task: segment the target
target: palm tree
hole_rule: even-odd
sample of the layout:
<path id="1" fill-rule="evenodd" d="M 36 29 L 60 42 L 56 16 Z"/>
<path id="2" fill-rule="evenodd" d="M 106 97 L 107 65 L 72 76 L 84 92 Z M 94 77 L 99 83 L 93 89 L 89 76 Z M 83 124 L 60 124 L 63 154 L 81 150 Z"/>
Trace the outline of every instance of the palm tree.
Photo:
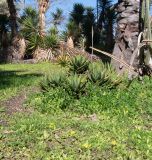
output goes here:
<path id="1" fill-rule="evenodd" d="M 67 35 L 67 39 L 68 45 L 69 43 L 71 47 L 72 46 L 71 48 L 73 48 L 74 45 L 78 45 L 80 37 L 81 37 L 82 29 L 82 25 L 84 18 L 84 14 L 85 10 L 84 6 L 80 3 L 75 3 L 73 7 L 73 9 L 70 15 L 70 17 L 69 21 L 67 25 L 67 29 L 66 33 Z"/>
<path id="2" fill-rule="evenodd" d="M 35 11 L 35 9 L 31 7 L 28 7 L 24 9 L 23 14 L 20 19 L 19 21 L 20 23 L 20 32 L 25 39 L 27 43 L 25 44 L 27 44 L 26 49 L 26 56 L 31 56 L 32 52 L 36 49 L 39 42 L 38 43 L 39 38 L 39 34 L 38 19 L 38 13 L 36 9 Z"/>
<path id="3" fill-rule="evenodd" d="M 106 20 L 107 16 L 106 13 L 107 15 L 107 9 L 109 9 L 112 5 L 111 0 L 98 0 L 98 8 L 99 6 L 98 11 L 99 13 L 98 26 L 101 30 L 102 29 Z"/>
<path id="4" fill-rule="evenodd" d="M 117 24 L 115 41 L 115 45 L 113 53 L 113 55 L 129 64 L 130 62 L 131 56 L 137 46 L 138 35 L 139 33 L 139 19 L 140 1 L 138 0 L 120 0 L 118 1 L 117 10 Z M 116 62 L 117 61 L 112 60 L 112 63 L 116 70 L 121 73 L 125 71 L 126 70 L 124 66 L 120 63 Z M 134 62 L 133 66 L 137 67 L 137 58 Z"/>
<path id="5" fill-rule="evenodd" d="M 8 47 L 6 53 L 7 53 L 9 58 L 6 60 L 11 61 L 13 60 L 11 59 L 19 60 L 23 58 L 24 56 L 26 46 L 24 38 L 19 35 L 18 33 L 17 16 L 17 11 L 15 6 L 15 2 L 18 0 L 7 0 L 7 3 L 9 11 L 9 17 L 11 32 L 11 46 Z"/>
<path id="6" fill-rule="evenodd" d="M 11 33 L 13 39 L 17 34 L 18 30 L 17 29 L 17 14 L 14 2 L 14 0 L 7 0 L 8 7 L 9 9 L 10 17 L 11 29 Z"/>
<path id="7" fill-rule="evenodd" d="M 105 45 L 106 51 L 111 52 L 113 51 L 114 43 L 114 27 L 116 16 L 115 10 L 114 10 L 109 7 L 110 8 L 107 8 L 105 12 L 106 12 L 106 16 L 104 25 L 105 35 L 106 35 L 105 40 Z"/>
<path id="8" fill-rule="evenodd" d="M 8 44 L 8 35 L 7 35 L 9 23 L 9 18 L 8 20 L 9 13 L 7 4 L 6 0 L 1 0 L 0 3 L 0 49 L 2 49 L 2 50 L 6 48 L 7 48 Z"/>
<path id="9" fill-rule="evenodd" d="M 7 48 L 8 46 L 8 33 L 7 35 L 9 22 L 7 15 L 0 15 L 0 48 L 3 50 Z"/>
<path id="10" fill-rule="evenodd" d="M 39 15 L 39 32 L 42 37 L 45 35 L 45 14 L 49 6 L 49 0 L 38 0 Z"/>
<path id="11" fill-rule="evenodd" d="M 60 9 L 58 7 L 55 13 L 52 13 L 53 21 L 52 22 L 55 28 L 57 29 L 57 25 L 58 27 L 64 19 L 63 15 L 63 11 Z"/>
<path id="12" fill-rule="evenodd" d="M 92 8 L 90 7 L 89 7 L 85 9 L 84 20 L 83 18 L 82 32 L 86 39 L 85 46 L 87 51 L 90 51 L 89 47 L 92 45 L 92 27 L 95 28 L 95 15 Z M 95 35 L 96 31 L 94 31 L 94 41 L 96 36 L 96 33 Z"/>
<path id="13" fill-rule="evenodd" d="M 83 4 L 79 3 L 75 3 L 73 7 L 73 9 L 70 15 L 70 20 L 74 21 L 78 26 L 80 26 L 83 20 L 85 10 L 85 6 L 84 8 Z"/>
<path id="14" fill-rule="evenodd" d="M 97 28 L 101 34 L 101 48 L 102 48 L 106 51 L 111 52 L 113 50 L 114 42 L 114 27 L 116 16 L 115 9 L 114 11 L 113 5 L 111 0 L 98 0 L 98 6 L 99 18 L 97 22 Z"/>

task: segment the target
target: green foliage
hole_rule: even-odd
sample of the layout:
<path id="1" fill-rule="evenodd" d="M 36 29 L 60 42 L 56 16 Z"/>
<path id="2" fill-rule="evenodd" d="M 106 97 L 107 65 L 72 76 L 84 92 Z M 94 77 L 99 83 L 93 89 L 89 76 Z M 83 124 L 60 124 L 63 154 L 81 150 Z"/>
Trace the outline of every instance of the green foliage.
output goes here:
<path id="1" fill-rule="evenodd" d="M 62 90 L 63 89 L 70 95 L 75 96 L 73 97 L 79 98 L 79 96 L 83 93 L 85 93 L 85 89 L 87 81 L 87 80 L 86 76 L 82 75 L 79 75 L 75 74 L 71 76 L 68 77 L 65 71 L 58 71 L 60 72 L 53 73 L 45 78 L 45 79 L 42 80 L 40 84 L 41 88 L 44 92 L 48 92 L 54 88 L 54 89 L 58 87 L 58 88 Z"/>
<path id="2" fill-rule="evenodd" d="M 61 23 L 64 19 L 63 14 L 63 10 L 58 8 L 57 8 L 55 13 L 52 13 L 53 21 L 52 20 L 53 25 L 57 28 L 57 26 L 61 24 Z"/>
<path id="3" fill-rule="evenodd" d="M 50 67 L 53 71 L 54 69 L 54 72 L 59 70 L 59 66 L 56 65 L 56 66 L 49 63 L 40 63 L 38 64 L 10 64 L 0 65 L 0 103 L 0 105 L 2 101 L 10 99 L 12 96 L 16 96 L 16 94 L 19 94 L 21 90 L 26 90 L 26 88 L 33 86 L 37 87 L 44 76 L 44 72 L 45 73 L 47 74 L 50 70 Z"/>
<path id="4" fill-rule="evenodd" d="M 87 41 L 85 45 L 87 45 L 87 48 L 91 43 L 91 36 L 92 26 L 94 26 L 95 18 L 94 18 L 95 16 L 93 12 L 93 8 L 91 11 L 92 14 L 88 14 L 91 12 L 87 11 L 90 9 L 84 7 L 82 4 L 77 3 L 75 4 L 74 4 L 72 12 L 71 12 L 69 21 L 67 25 L 66 30 L 67 31 L 63 32 L 64 38 L 66 34 L 68 37 L 72 37 L 73 40 L 75 45 L 78 46 L 81 40 L 82 35 L 84 35 L 84 37 L 87 37 Z M 93 19 L 92 17 L 93 15 Z"/>
<path id="5" fill-rule="evenodd" d="M 20 19 L 19 22 L 22 23 L 23 23 L 26 18 L 31 18 L 33 23 L 33 25 L 34 23 L 36 27 L 37 26 L 38 20 L 38 14 L 37 10 L 30 6 L 28 7 L 26 7 L 23 12 L 23 14 Z"/>
<path id="6" fill-rule="evenodd" d="M 82 95 L 81 94 L 85 92 L 86 83 L 87 81 L 85 76 L 83 75 L 79 75 L 75 74 L 71 76 L 68 78 L 68 83 L 67 87 L 69 87 L 67 89 L 71 91 L 72 94 L 78 98 Z"/>
<path id="7" fill-rule="evenodd" d="M 48 35 L 58 35 L 58 30 L 54 27 L 52 27 L 50 28 L 48 33 L 50 34 Z"/>
<path id="8" fill-rule="evenodd" d="M 94 30 L 94 43 L 98 43 L 96 41 L 97 34 L 100 34 L 96 32 L 95 21 L 95 16 L 93 8 L 89 7 L 87 7 L 85 12 L 82 25 L 82 29 L 83 33 L 86 38 L 86 44 L 85 42 L 86 49 L 89 49 L 90 46 L 92 46 L 92 26 Z M 99 39 L 98 40 L 99 42 Z"/>
<path id="9" fill-rule="evenodd" d="M 110 64 L 107 64 L 105 65 L 106 69 L 106 74 L 108 78 L 107 77 L 108 81 L 107 80 L 109 88 L 113 88 L 117 87 L 121 82 L 122 84 L 123 76 L 119 75 Z"/>
<path id="10" fill-rule="evenodd" d="M 26 51 L 30 51 L 33 52 L 41 45 L 43 45 L 42 40 L 42 38 L 37 34 L 34 34 L 30 35 L 28 38 L 27 36 L 28 44 L 28 45 L 26 49 L 28 50 Z"/>
<path id="11" fill-rule="evenodd" d="M 104 66 L 103 65 L 103 64 L 96 62 L 93 63 L 89 65 L 88 77 L 90 81 L 99 85 L 103 85 L 107 80 L 106 74 L 106 70 Z"/>
<path id="12" fill-rule="evenodd" d="M 45 49 L 49 48 L 53 49 L 57 48 L 59 40 L 58 39 L 57 35 L 51 34 L 53 35 L 48 35 L 42 38 L 42 41 L 43 43 L 39 45 L 43 48 L 47 48 Z"/>
<path id="13" fill-rule="evenodd" d="M 70 58 L 68 58 L 70 57 L 65 54 L 61 54 L 63 55 L 59 55 L 57 59 L 57 63 L 63 67 L 65 67 L 69 65 Z"/>
<path id="14" fill-rule="evenodd" d="M 141 112 L 141 109 L 144 114 L 152 115 L 152 111 L 150 106 L 152 105 L 152 95 L 149 89 L 148 91 L 145 89 L 151 87 L 151 80 L 144 79 L 144 85 L 136 80 L 131 83 L 128 88 L 127 83 L 120 87 L 110 90 L 104 87 L 100 87 L 91 83 L 87 83 L 86 78 L 87 77 L 75 75 L 69 77 L 66 83 L 56 87 L 51 88 L 46 92 L 38 94 L 40 101 L 35 100 L 31 97 L 31 106 L 35 106 L 39 111 L 42 110 L 47 113 L 54 112 L 54 110 L 66 109 L 67 111 L 71 111 L 76 113 L 85 114 L 91 114 L 96 113 L 96 114 L 109 111 L 113 113 L 114 115 L 118 115 L 123 118 L 124 114 L 126 115 L 133 118 L 135 113 Z M 125 114 L 124 110 L 126 111 Z"/>
<path id="15" fill-rule="evenodd" d="M 43 37 L 42 36 L 41 37 L 39 33 L 38 18 L 38 14 L 36 10 L 30 7 L 26 8 L 20 21 L 21 25 L 21 32 L 23 36 L 24 36 L 27 41 L 27 51 L 31 54 L 39 47 L 46 49 L 50 48 L 53 49 L 57 47 L 58 45 L 59 40 L 58 37 L 58 32 L 56 28 L 51 28 L 47 35 Z"/>
<path id="16" fill-rule="evenodd" d="M 49 89 L 46 93 L 45 91 L 42 95 L 41 93 L 31 96 L 31 99 L 28 101 L 26 103 L 34 108 L 40 112 L 45 114 L 46 113 L 51 113 L 52 115 L 57 114 L 61 112 L 68 107 L 72 100 L 72 97 L 67 93 L 63 87 L 58 87 L 54 88 L 49 88 Z"/>
<path id="17" fill-rule="evenodd" d="M 27 46 L 26 49 L 29 54 L 33 54 L 31 53 L 36 50 L 36 48 L 40 45 L 42 41 L 41 42 L 41 38 L 39 34 L 39 28 L 37 22 L 38 24 L 38 17 L 32 17 L 25 14 L 26 16 L 25 15 L 23 19 L 21 19 L 21 33 L 27 42 Z"/>
<path id="18" fill-rule="evenodd" d="M 29 96 L 28 101 L 24 104 L 26 112 L 17 113 L 11 116 L 4 115 L 5 110 L 2 108 L 8 109 L 0 105 L 1 123 L 3 120 L 7 121 L 7 125 L 0 124 L 0 159 L 27 159 L 50 159 L 54 160 L 61 159 L 70 159 L 74 160 L 81 159 L 101 159 L 101 157 L 108 160 L 121 159 L 152 159 L 151 145 L 152 139 L 151 123 L 152 111 L 152 94 L 151 90 L 152 86 L 152 79 L 148 77 L 144 77 L 142 83 L 136 79 L 126 87 L 127 83 L 118 88 L 111 90 L 99 86 L 92 83 L 87 83 L 85 89 L 87 92 L 83 94 L 77 99 L 65 89 L 61 87 L 50 88 L 49 92 L 40 92 Z M 17 94 L 13 90 L 23 91 L 24 89 L 32 86 L 32 91 L 44 75 L 34 78 L 33 74 L 42 74 L 48 72 L 52 74 L 61 70 L 57 65 L 42 63 L 44 64 L 19 64 L 15 65 L 9 64 L 0 66 L 1 73 L 0 80 L 2 83 L 0 86 L 0 100 L 4 98 L 11 98 Z"/>
<path id="19" fill-rule="evenodd" d="M 80 23 L 82 23 L 85 10 L 84 6 L 80 3 L 75 3 L 73 7 L 73 11 L 71 13 L 71 18 L 70 19 L 78 25 L 80 25 Z"/>
<path id="20" fill-rule="evenodd" d="M 33 8 L 32 7 L 29 7 L 25 8 L 22 16 L 19 21 L 21 25 L 21 31 L 22 35 L 26 38 L 25 39 L 30 37 L 31 36 L 36 35 L 34 34 L 38 35 L 39 28 L 38 25 L 38 15 L 37 11 Z"/>
<path id="21" fill-rule="evenodd" d="M 113 88 L 120 84 L 122 82 L 122 78 L 117 74 L 110 64 L 105 64 L 105 65 L 99 62 L 93 62 L 93 63 L 89 65 L 88 77 L 90 81 L 100 86 L 104 86 L 108 88 Z"/>
<path id="22" fill-rule="evenodd" d="M 81 33 L 79 28 L 74 21 L 69 21 L 69 23 L 67 25 L 67 31 L 65 32 L 63 32 L 63 37 L 68 36 L 68 37 L 72 37 L 73 38 L 75 43 L 77 42 L 79 38 Z"/>
<path id="23" fill-rule="evenodd" d="M 98 43 L 97 41 L 98 46 L 103 47 L 101 48 L 108 52 L 112 52 L 114 45 L 114 26 L 116 22 L 116 14 L 117 16 L 115 9 L 111 6 L 113 6 L 113 2 L 110 0 L 98 0 L 99 6 L 98 11 L 99 9 L 98 21 L 98 25 L 96 30 L 99 31 L 100 31 L 100 35 L 98 34 L 99 37 L 97 39 Z"/>
<path id="24" fill-rule="evenodd" d="M 64 71 L 60 71 L 58 72 L 50 73 L 52 74 L 48 76 L 43 80 L 42 81 L 40 84 L 41 87 L 43 91 L 48 91 L 51 89 L 49 88 L 62 87 L 65 82 L 66 78 L 66 73 Z"/>
<path id="25" fill-rule="evenodd" d="M 84 57 L 80 55 L 74 57 L 72 57 L 69 64 L 70 71 L 74 72 L 72 73 L 82 74 L 86 72 L 88 68 L 90 62 Z"/>
<path id="26" fill-rule="evenodd" d="M 111 0 L 98 0 L 98 7 L 99 13 L 100 14 L 96 17 L 94 10 L 94 8 L 89 7 L 85 7 L 81 4 L 77 3 L 73 5 L 73 9 L 70 15 L 69 21 L 65 31 L 63 33 L 62 37 L 66 40 L 67 37 L 72 37 L 72 38 L 74 42 L 75 46 L 79 46 L 78 44 L 80 43 L 82 35 L 86 38 L 85 45 L 85 49 L 90 52 L 90 48 L 89 48 L 92 44 L 92 28 L 93 26 L 94 34 L 94 46 L 98 46 L 104 50 L 111 52 L 113 50 L 114 42 L 114 36 L 113 30 L 114 32 L 114 26 L 116 18 L 116 14 L 114 9 L 112 8 L 113 4 Z M 97 22 L 96 19 L 97 17 L 99 17 L 98 18 Z"/>

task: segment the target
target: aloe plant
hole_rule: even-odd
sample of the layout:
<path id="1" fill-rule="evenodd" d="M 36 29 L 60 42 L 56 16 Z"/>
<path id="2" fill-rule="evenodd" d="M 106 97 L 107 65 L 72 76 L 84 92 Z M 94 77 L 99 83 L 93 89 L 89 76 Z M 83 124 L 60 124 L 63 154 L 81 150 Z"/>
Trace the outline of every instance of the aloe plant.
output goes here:
<path id="1" fill-rule="evenodd" d="M 113 88 L 120 84 L 122 80 L 121 78 L 112 67 L 110 64 L 104 64 L 97 62 L 95 62 L 90 65 L 89 66 L 88 77 L 91 82 L 95 83 L 100 86 L 104 86 L 108 88 Z"/>
<path id="2" fill-rule="evenodd" d="M 69 77 L 68 80 L 68 87 L 73 95 L 74 95 L 78 98 L 81 94 L 82 93 L 85 91 L 86 83 L 87 81 L 85 76 L 75 74 L 75 75 Z"/>
<path id="3" fill-rule="evenodd" d="M 89 64 L 89 60 L 88 60 L 84 57 L 80 55 L 73 57 L 70 61 L 69 65 L 70 71 L 72 71 L 74 73 L 81 74 L 85 73 L 88 69 Z"/>
<path id="4" fill-rule="evenodd" d="M 90 81 L 99 85 L 101 85 L 105 83 L 107 81 L 106 76 L 106 70 L 101 63 L 95 62 L 91 64 L 90 63 L 89 68 L 88 77 Z"/>
<path id="5" fill-rule="evenodd" d="M 63 67 L 68 66 L 69 62 L 69 56 L 68 56 L 64 54 L 62 55 L 60 55 L 57 59 L 57 63 Z"/>
<path id="6" fill-rule="evenodd" d="M 117 73 L 112 67 L 110 64 L 108 64 L 106 65 L 107 71 L 108 80 L 107 83 L 106 82 L 108 88 L 114 88 L 119 85 L 122 81 L 122 77 L 118 74 Z"/>
<path id="7" fill-rule="evenodd" d="M 42 80 L 41 84 L 40 85 L 42 89 L 42 90 L 47 91 L 51 88 L 60 87 L 62 87 L 64 84 L 66 80 L 66 73 L 62 71 L 61 71 L 57 73 L 55 73 L 55 72 L 50 75 L 44 78 L 46 79 Z"/>

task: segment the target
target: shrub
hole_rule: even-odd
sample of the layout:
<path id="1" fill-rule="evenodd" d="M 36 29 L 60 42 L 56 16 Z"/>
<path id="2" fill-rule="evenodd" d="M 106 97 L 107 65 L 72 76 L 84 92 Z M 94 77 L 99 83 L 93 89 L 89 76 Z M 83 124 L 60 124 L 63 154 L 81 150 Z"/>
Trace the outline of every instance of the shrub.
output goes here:
<path id="1" fill-rule="evenodd" d="M 63 87 L 64 84 L 66 80 L 66 73 L 63 71 L 58 71 L 60 72 L 55 72 L 48 76 L 44 78 L 40 84 L 42 90 L 45 91 L 49 91 L 51 87 L 52 88 L 59 87 Z"/>
<path id="2" fill-rule="evenodd" d="M 88 69 L 89 63 L 89 61 L 84 57 L 80 55 L 79 55 L 77 56 L 76 56 L 72 58 L 71 58 L 69 66 L 71 72 L 72 71 L 74 73 L 81 74 L 85 73 Z"/>
<path id="3" fill-rule="evenodd" d="M 72 101 L 72 97 L 65 91 L 66 90 L 60 87 L 59 87 L 57 88 L 50 88 L 48 92 L 41 93 L 33 95 L 30 98 L 27 102 L 27 105 L 31 106 L 38 110 L 39 112 L 44 113 L 51 113 L 51 115 L 60 113 L 62 110 L 67 108 Z"/>

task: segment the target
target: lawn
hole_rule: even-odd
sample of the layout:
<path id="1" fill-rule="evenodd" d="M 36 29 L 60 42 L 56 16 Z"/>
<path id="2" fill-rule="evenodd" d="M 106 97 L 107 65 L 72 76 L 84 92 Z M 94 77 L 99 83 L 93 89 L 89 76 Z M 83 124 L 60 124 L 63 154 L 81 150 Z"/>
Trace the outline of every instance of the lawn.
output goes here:
<path id="1" fill-rule="evenodd" d="M 152 95 L 151 90 L 152 84 L 152 80 L 143 79 L 143 84 L 135 80 L 131 85 L 129 89 L 122 89 L 123 87 L 117 90 L 111 91 L 90 87 L 90 92 L 85 96 L 79 99 L 70 100 L 71 97 L 64 96 L 64 90 L 59 91 L 58 89 L 51 90 L 47 93 L 32 93 L 33 88 L 39 88 L 39 83 L 46 74 L 51 74 L 61 69 L 57 64 L 42 63 L 42 64 L 13 64 L 0 65 L 0 102 L 1 100 L 0 118 L 6 119 L 7 123 L 6 125 L 0 124 L 0 159 L 9 160 L 22 159 L 28 160 L 32 159 L 39 160 L 97 160 L 135 160 L 152 159 Z M 17 112 L 10 115 L 5 112 L 6 106 L 3 106 L 3 102 L 8 101 L 13 97 L 18 96 L 24 89 L 31 89 L 29 96 L 26 99 L 22 106 L 25 110 L 25 112 Z M 62 109 L 66 106 L 69 106 L 65 109 Z M 31 109 L 29 113 L 29 108 Z"/>

